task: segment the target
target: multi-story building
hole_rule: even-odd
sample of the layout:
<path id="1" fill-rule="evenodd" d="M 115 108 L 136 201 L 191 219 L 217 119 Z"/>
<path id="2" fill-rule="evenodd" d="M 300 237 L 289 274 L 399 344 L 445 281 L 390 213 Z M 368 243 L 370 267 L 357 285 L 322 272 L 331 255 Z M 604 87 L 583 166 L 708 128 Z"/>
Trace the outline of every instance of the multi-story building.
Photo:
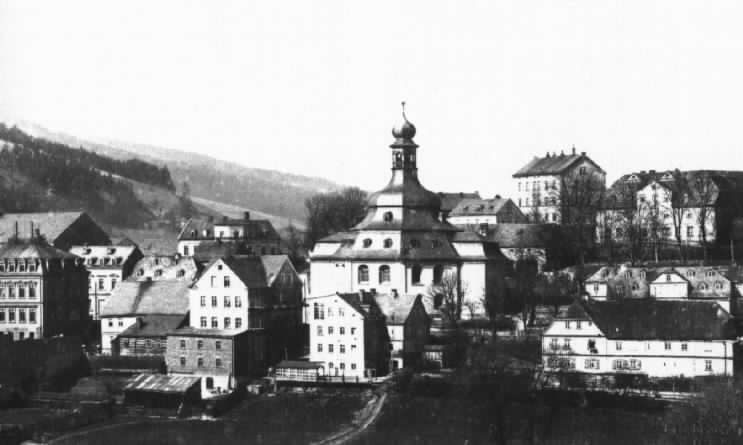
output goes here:
<path id="1" fill-rule="evenodd" d="M 41 212 L 39 213 L 5 213 L 0 215 L 0 244 L 6 244 L 10 238 L 24 238 L 33 237 L 38 232 L 52 245 L 57 248 L 66 251 L 75 245 L 110 245 L 111 241 L 107 233 L 85 212 Z"/>
<path id="2" fill-rule="evenodd" d="M 468 228 L 476 230 L 483 226 L 507 223 L 527 223 L 527 218 L 511 199 L 503 198 L 499 195 L 492 199 L 462 199 L 459 203 L 449 214 L 447 221 L 456 226 Z"/>
<path id="3" fill-rule="evenodd" d="M 413 296 L 387 295 L 375 294 L 374 298 L 375 302 L 385 316 L 385 323 L 387 327 L 390 341 L 391 361 L 390 369 L 393 371 L 403 367 L 412 367 L 420 365 L 423 360 L 424 348 L 428 340 L 431 326 L 431 320 L 425 307 L 422 295 Z"/>
<path id="4" fill-rule="evenodd" d="M 144 315 L 136 317 L 135 322 L 114 338 L 112 350 L 113 355 L 125 356 L 159 356 L 164 357 L 166 353 L 167 335 L 171 332 L 183 327 L 188 324 L 188 317 L 181 314 L 171 315 L 161 315 Z"/>
<path id="5" fill-rule="evenodd" d="M 185 319 L 188 313 L 189 281 L 172 280 L 170 281 L 124 281 L 114 290 L 108 303 L 103 307 L 100 315 L 101 333 L 101 349 L 104 354 L 118 354 L 117 346 L 124 346 L 117 343 L 117 337 L 131 327 L 139 325 L 150 326 L 153 316 L 171 316 Z"/>
<path id="6" fill-rule="evenodd" d="M 190 219 L 185 223 L 178 236 L 178 253 L 183 256 L 194 256 L 196 247 L 204 243 L 239 243 L 244 246 L 245 251 L 240 253 L 259 255 L 276 254 L 283 254 L 287 253 L 278 233 L 268 220 L 262 220 L 250 219 L 250 212 L 244 212 L 243 219 L 237 219 L 225 217 L 220 220 L 216 220 L 211 217 L 205 220 L 201 219 Z"/>
<path id="7" fill-rule="evenodd" d="M 617 302 L 603 301 L 576 301 L 568 310 L 557 317 L 543 334 L 542 345 L 543 366 L 546 372 L 575 372 L 591 374 L 643 374 L 649 377 L 689 377 L 715 375 L 733 376 L 733 348 L 735 332 L 731 315 L 713 301 L 646 299 Z"/>
<path id="8" fill-rule="evenodd" d="M 89 314 L 93 320 L 98 320 L 102 308 L 117 285 L 130 276 L 136 263 L 143 257 L 142 253 L 137 246 L 120 246 L 116 245 L 96 246 L 73 246 L 69 252 L 82 258 L 89 273 L 89 288 L 88 292 L 90 301 Z"/>
<path id="9" fill-rule="evenodd" d="M 177 254 L 175 255 L 149 255 L 140 259 L 133 268 L 133 272 L 128 279 L 131 281 L 183 281 L 191 283 L 195 280 L 200 270 L 199 264 L 191 257 L 185 257 Z"/>
<path id="10" fill-rule="evenodd" d="M 574 146 L 571 154 L 552 154 L 548 153 L 543 157 L 535 157 L 513 175 L 517 188 L 516 202 L 523 214 L 533 222 L 561 223 L 567 206 L 571 205 L 571 195 L 576 191 L 571 189 L 582 188 L 579 193 L 600 193 L 605 185 L 605 171 L 583 152 L 577 155 Z"/>
<path id="11" fill-rule="evenodd" d="M 50 245 L 37 234 L 33 239 L 9 239 L 0 251 L 0 331 L 9 334 L 16 340 L 51 337 L 59 334 L 83 336 L 89 326 L 88 307 L 88 273 L 80 258 Z"/>
<path id="12" fill-rule="evenodd" d="M 377 376 L 386 375 L 389 369 L 390 349 L 390 338 L 385 322 L 385 316 L 378 307 L 371 293 L 343 293 L 311 298 L 312 316 L 309 321 L 310 335 L 310 361 L 323 365 L 324 376 L 364 380 Z"/>
<path id="13" fill-rule="evenodd" d="M 743 172 L 698 170 L 686 171 L 660 171 L 651 170 L 624 175 L 615 182 L 606 193 L 602 208 L 597 217 L 597 238 L 599 242 L 631 242 L 632 238 L 642 238 L 647 242 L 697 244 L 703 241 L 710 243 L 725 242 L 730 239 L 734 219 L 743 216 Z"/>
<path id="14" fill-rule="evenodd" d="M 413 140 L 416 130 L 403 114 L 404 122 L 393 130 L 394 142 L 390 146 L 392 153 L 392 178 L 385 188 L 369 196 L 366 216 L 359 224 L 347 231 L 331 235 L 318 241 L 310 253 L 310 295 L 315 296 L 376 290 L 379 294 L 439 294 L 444 277 L 451 276 L 457 283 L 457 289 L 467 289 L 464 298 L 476 316 L 484 315 L 483 296 L 497 284 L 497 279 L 505 260 L 496 243 L 486 239 L 477 233 L 458 228 L 441 219 L 441 197 L 425 188 L 419 183 L 417 164 L 417 145 Z M 471 311 L 464 311 L 468 317 Z"/>

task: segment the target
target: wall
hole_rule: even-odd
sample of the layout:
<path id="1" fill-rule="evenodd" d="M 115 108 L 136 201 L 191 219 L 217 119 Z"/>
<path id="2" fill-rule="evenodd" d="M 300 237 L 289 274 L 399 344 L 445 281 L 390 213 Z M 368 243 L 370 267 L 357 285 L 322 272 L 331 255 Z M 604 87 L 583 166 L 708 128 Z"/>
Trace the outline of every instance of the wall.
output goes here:
<path id="1" fill-rule="evenodd" d="M 101 329 L 101 338 L 100 343 L 102 352 L 108 354 L 112 353 L 112 343 L 115 338 L 125 330 L 136 323 L 136 316 L 123 316 L 119 317 L 104 317 L 100 319 Z"/>
<path id="2" fill-rule="evenodd" d="M 310 360 L 323 363 L 323 371 L 325 375 L 342 375 L 363 378 L 365 368 L 365 332 L 364 317 L 342 299 L 336 296 L 320 298 L 310 300 Z M 319 313 L 316 319 L 314 309 L 314 303 L 323 304 L 324 312 Z M 343 344 L 345 353 L 340 351 Z M 333 352 L 330 351 L 330 345 L 333 345 Z M 332 327 L 333 333 L 328 330 Z M 321 350 L 317 345 L 322 345 Z"/>
<path id="3" fill-rule="evenodd" d="M 220 260 L 215 263 L 208 269 L 203 272 L 201 277 L 189 292 L 190 323 L 191 327 L 201 329 L 201 317 L 206 317 L 207 324 L 205 328 L 214 329 L 235 329 L 239 321 L 240 329 L 251 328 L 261 328 L 265 326 L 251 326 L 249 318 L 249 298 L 250 292 L 235 273 Z M 224 283 L 225 276 L 229 278 L 229 286 L 225 288 Z M 217 326 L 212 325 L 212 317 L 217 318 Z M 212 298 L 216 296 L 216 307 L 212 303 Z M 205 305 L 201 305 L 201 297 L 204 297 Z M 225 325 L 225 318 L 229 319 L 229 326 Z M 228 307 L 225 303 L 225 297 L 229 303 Z M 241 306 L 235 306 L 237 301 Z"/>

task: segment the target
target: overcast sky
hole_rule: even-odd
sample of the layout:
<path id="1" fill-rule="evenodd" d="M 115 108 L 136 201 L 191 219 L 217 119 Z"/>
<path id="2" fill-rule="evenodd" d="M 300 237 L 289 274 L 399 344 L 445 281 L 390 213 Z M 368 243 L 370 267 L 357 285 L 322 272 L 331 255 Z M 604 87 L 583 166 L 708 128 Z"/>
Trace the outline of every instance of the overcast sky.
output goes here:
<path id="1" fill-rule="evenodd" d="M 743 143 L 743 2 L 627 1 L 484 1 L 480 2 L 278 1 L 13 1 L 0 0 L 0 113 L 82 137 L 119 139 L 199 152 L 247 165 L 318 176 L 372 190 L 382 187 L 389 177 L 391 128 L 400 118 L 399 101 L 408 101 L 408 117 L 418 127 L 419 165 L 422 181 L 429 189 L 513 194 L 512 174 L 533 156 L 578 147 L 605 168 L 610 180 L 632 170 L 682 168 L 743 169 L 738 153 Z"/>

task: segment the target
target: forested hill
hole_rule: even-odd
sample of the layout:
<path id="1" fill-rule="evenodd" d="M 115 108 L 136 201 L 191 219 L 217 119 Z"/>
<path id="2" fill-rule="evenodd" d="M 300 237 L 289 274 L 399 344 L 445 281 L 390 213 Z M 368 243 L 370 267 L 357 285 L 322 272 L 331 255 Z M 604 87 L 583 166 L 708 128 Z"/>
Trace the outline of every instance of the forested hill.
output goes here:
<path id="1" fill-rule="evenodd" d="M 30 136 L 17 128 L 0 124 L 0 211 L 9 212 L 71 210 L 86 210 L 102 222 L 119 227 L 139 227 L 163 216 L 156 215 L 138 196 L 133 186 L 134 182 L 153 186 L 172 196 L 174 188 L 168 169 L 139 160 L 118 160 L 82 149 Z"/>

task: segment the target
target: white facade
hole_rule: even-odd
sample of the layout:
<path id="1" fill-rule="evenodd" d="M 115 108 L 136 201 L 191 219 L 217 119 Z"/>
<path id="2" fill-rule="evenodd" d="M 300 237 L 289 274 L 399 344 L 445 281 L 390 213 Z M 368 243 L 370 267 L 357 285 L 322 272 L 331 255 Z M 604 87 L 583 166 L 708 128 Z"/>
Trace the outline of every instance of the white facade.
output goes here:
<path id="1" fill-rule="evenodd" d="M 248 311 L 249 307 L 248 300 L 249 291 L 240 278 L 220 259 L 214 262 L 205 270 L 189 292 L 190 326 L 197 329 L 235 329 L 262 328 L 265 326 L 249 326 Z M 258 318 L 257 323 L 262 322 Z"/>
<path id="2" fill-rule="evenodd" d="M 342 298 L 336 295 L 308 299 L 310 310 L 309 326 L 310 334 L 310 361 L 322 363 L 324 374 L 330 376 L 344 376 L 362 379 L 366 377 L 365 372 L 364 316 Z"/>
<path id="3" fill-rule="evenodd" d="M 112 353 L 112 346 L 114 341 L 117 336 L 137 322 L 137 316 L 103 316 L 100 318 L 101 328 L 101 349 L 104 354 L 108 354 Z"/>
<path id="4" fill-rule="evenodd" d="M 660 274 L 654 281 L 650 283 L 650 296 L 657 299 L 683 299 L 688 298 L 688 289 L 689 285 L 687 281 L 676 273 L 672 272 L 666 272 Z"/>

